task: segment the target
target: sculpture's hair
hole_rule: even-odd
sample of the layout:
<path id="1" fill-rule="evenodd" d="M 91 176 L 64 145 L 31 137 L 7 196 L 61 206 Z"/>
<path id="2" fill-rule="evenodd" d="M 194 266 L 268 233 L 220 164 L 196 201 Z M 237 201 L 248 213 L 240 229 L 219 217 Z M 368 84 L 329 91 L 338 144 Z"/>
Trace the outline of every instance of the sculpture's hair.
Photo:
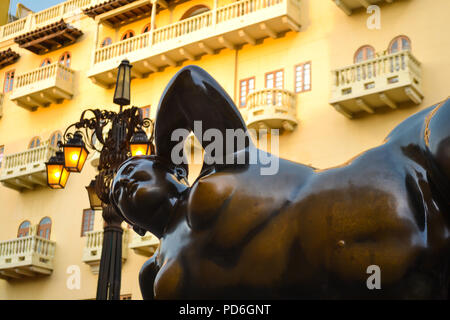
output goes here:
<path id="1" fill-rule="evenodd" d="M 153 162 L 158 167 L 163 169 L 171 173 L 176 176 L 178 180 L 183 180 L 187 183 L 187 171 L 183 165 L 178 166 L 172 163 L 172 162 L 161 156 L 155 155 L 151 155 L 147 156 L 141 156 L 133 157 L 128 159 L 120 165 L 119 169 L 131 161 L 139 158 L 147 160 Z"/>

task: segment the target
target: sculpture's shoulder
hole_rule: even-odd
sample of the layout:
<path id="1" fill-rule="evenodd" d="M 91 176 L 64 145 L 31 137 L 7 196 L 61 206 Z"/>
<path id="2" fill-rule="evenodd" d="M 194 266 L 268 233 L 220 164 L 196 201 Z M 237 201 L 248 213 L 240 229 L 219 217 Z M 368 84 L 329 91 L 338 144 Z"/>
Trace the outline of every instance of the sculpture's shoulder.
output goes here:
<path id="1" fill-rule="evenodd" d="M 237 178 L 233 174 L 227 173 L 216 173 L 202 177 L 197 180 L 193 185 L 190 191 L 187 202 L 187 216 L 190 226 L 194 228 L 201 228 L 205 226 L 210 222 L 216 218 L 219 210 L 232 196 L 239 184 Z"/>

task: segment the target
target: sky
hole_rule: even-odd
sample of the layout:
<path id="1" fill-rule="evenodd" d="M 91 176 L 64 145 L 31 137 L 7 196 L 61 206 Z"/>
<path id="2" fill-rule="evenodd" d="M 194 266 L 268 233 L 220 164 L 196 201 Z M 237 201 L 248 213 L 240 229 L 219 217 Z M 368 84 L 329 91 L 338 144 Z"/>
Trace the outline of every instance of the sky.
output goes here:
<path id="1" fill-rule="evenodd" d="M 63 2 L 67 0 L 10 0 L 10 8 L 9 12 L 13 14 L 17 13 L 16 12 L 17 4 L 21 3 L 33 11 L 36 12 L 40 11 L 55 5 Z"/>

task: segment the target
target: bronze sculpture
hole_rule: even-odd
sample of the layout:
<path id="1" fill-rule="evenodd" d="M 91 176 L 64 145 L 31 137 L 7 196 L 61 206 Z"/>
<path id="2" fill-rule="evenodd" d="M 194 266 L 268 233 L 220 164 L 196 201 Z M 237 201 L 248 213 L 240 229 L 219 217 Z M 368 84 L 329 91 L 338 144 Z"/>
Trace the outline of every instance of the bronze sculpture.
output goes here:
<path id="1" fill-rule="evenodd" d="M 170 135 L 175 128 L 193 129 L 193 120 L 203 120 L 203 129 L 217 128 L 223 132 L 228 128 L 245 130 L 246 126 L 233 102 L 215 80 L 199 67 L 189 66 L 179 71 L 166 88 L 158 109 L 155 126 L 156 156 L 132 158 L 123 163 L 115 179 L 111 197 L 125 219 L 141 234 L 148 230 L 161 239 L 160 247 L 153 257 L 145 263 L 140 274 L 140 284 L 144 299 L 297 298 L 346 299 L 360 298 L 415 299 L 444 299 L 448 297 L 450 264 L 450 99 L 415 114 L 396 127 L 381 146 L 370 150 L 339 167 L 320 170 L 279 158 L 279 172 L 273 176 L 260 176 L 261 163 L 234 165 L 219 164 L 205 165 L 198 179 L 190 187 L 185 180 L 187 167 L 173 164 L 169 155 L 176 142 L 171 142 Z M 372 265 L 380 266 L 381 273 L 381 290 L 369 290 L 366 281 L 369 276 L 366 269 Z M 255 148 L 249 138 L 243 148 L 233 150 L 232 155 L 246 154 Z M 223 156 L 231 156 L 224 151 Z"/>

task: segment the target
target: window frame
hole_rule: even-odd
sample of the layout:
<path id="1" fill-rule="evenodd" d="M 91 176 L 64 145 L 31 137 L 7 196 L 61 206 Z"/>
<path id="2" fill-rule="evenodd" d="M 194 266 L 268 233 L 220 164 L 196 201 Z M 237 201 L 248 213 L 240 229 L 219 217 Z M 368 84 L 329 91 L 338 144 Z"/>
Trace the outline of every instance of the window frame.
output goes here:
<path id="1" fill-rule="evenodd" d="M 308 92 L 312 90 L 312 61 L 310 60 L 302 63 L 300 63 L 294 66 L 294 91 L 297 95 L 297 93 L 301 93 Z M 306 65 L 309 64 L 310 71 L 309 84 L 309 89 L 305 90 L 304 88 L 305 84 L 305 77 L 304 66 Z M 302 86 L 301 90 L 298 90 L 297 85 L 297 68 L 299 67 L 302 66 Z"/>
<path id="2" fill-rule="evenodd" d="M 52 139 L 56 134 L 56 138 L 58 138 L 57 134 L 58 135 L 59 135 L 62 141 L 62 134 L 60 130 L 57 130 L 55 131 L 50 135 L 49 140 L 49 144 L 55 147 L 57 147 L 57 144 L 58 140 L 55 141 L 55 144 L 52 143 Z"/>
<path id="3" fill-rule="evenodd" d="M 285 80 L 284 79 L 285 75 L 284 68 L 276 70 L 270 72 L 266 72 L 264 78 L 264 83 L 265 89 L 284 89 Z M 275 86 L 276 80 L 276 74 L 281 71 L 282 73 L 282 84 L 281 88 L 279 88 Z M 268 88 L 267 85 L 267 76 L 271 74 L 275 75 L 274 76 L 274 87 L 272 88 Z"/>
<path id="4" fill-rule="evenodd" d="M 130 29 L 126 31 L 122 34 L 121 39 L 121 41 L 124 41 L 129 39 L 135 36 L 135 34 L 134 30 Z M 125 35 L 127 35 L 129 33 L 133 34 L 129 37 L 125 39 L 124 40 Z"/>
<path id="5" fill-rule="evenodd" d="M 72 53 L 71 55 L 70 51 L 67 51 L 63 53 L 58 59 L 58 63 L 60 63 L 65 66 L 65 67 L 70 68 L 70 67 L 72 60 Z M 62 63 L 62 61 L 66 62 L 67 61 L 66 59 L 62 60 L 61 58 L 66 58 L 67 55 L 69 55 L 69 62 L 67 66 L 66 63 Z"/>
<path id="6" fill-rule="evenodd" d="M 204 4 L 198 4 L 193 6 L 187 10 L 185 12 L 181 17 L 179 21 L 180 21 L 202 14 L 206 12 L 211 11 L 211 8 L 208 6 Z M 207 10 L 198 14 L 192 15 L 196 10 L 202 9 L 203 8 L 207 9 Z"/>
<path id="7" fill-rule="evenodd" d="M 4 94 L 12 92 L 14 87 L 15 71 L 17 70 L 13 69 L 12 69 L 5 72 L 3 87 L 3 92 Z M 9 78 L 9 82 L 7 82 L 7 78 L 9 74 L 10 75 L 12 74 L 12 79 L 11 76 Z M 8 83 L 8 89 L 6 89 L 7 85 Z"/>
<path id="8" fill-rule="evenodd" d="M 26 220 L 22 221 L 19 225 L 17 233 L 17 238 L 25 237 L 30 235 L 31 227 L 31 222 L 29 220 Z M 20 237 L 21 233 L 20 230 L 25 228 L 21 228 L 21 227 L 24 223 L 28 223 L 27 231 L 25 235 L 21 236 Z"/>
<path id="9" fill-rule="evenodd" d="M 28 149 L 36 148 L 40 146 L 41 146 L 42 140 L 39 136 L 34 136 L 30 141 L 28 145 Z M 33 147 L 31 147 L 31 144 L 36 140 L 40 141 L 39 142 L 39 145 L 33 145 Z"/>
<path id="10" fill-rule="evenodd" d="M 253 92 L 256 91 L 256 80 L 255 76 L 250 77 L 239 80 L 239 99 L 238 104 L 239 108 L 246 108 L 247 106 L 247 96 L 250 94 L 249 89 L 249 81 L 252 80 L 253 80 L 254 84 Z M 241 105 L 242 92 L 242 83 L 245 82 L 246 82 L 246 89 L 245 104 L 243 105 Z"/>
<path id="11" fill-rule="evenodd" d="M 376 54 L 375 48 L 371 45 L 367 44 L 360 47 L 356 50 L 354 54 L 353 61 L 356 65 L 356 63 L 361 63 L 370 59 L 367 58 L 367 51 L 363 51 L 363 58 L 361 61 L 357 61 L 357 57 L 360 51 L 364 49 L 370 48 L 372 50 L 373 54 L 373 58 L 375 58 Z"/>
<path id="12" fill-rule="evenodd" d="M 87 209 L 83 209 L 82 216 L 81 231 L 80 236 L 82 237 L 86 236 L 86 233 L 90 231 L 93 231 L 95 220 L 95 210 L 89 208 Z M 86 213 L 89 212 L 88 214 L 89 216 L 87 222 L 88 223 L 87 225 L 88 229 L 84 229 Z M 92 225 L 92 229 L 91 227 Z"/>
<path id="13" fill-rule="evenodd" d="M 112 38 L 110 37 L 106 37 L 101 41 L 100 46 L 100 48 L 106 47 L 112 44 Z M 109 40 L 109 43 L 108 44 L 104 44 L 106 40 Z"/>
<path id="14" fill-rule="evenodd" d="M 39 67 L 42 68 L 46 66 L 51 64 L 52 63 L 50 58 L 47 57 L 43 59 L 40 64 Z M 46 61 L 47 63 L 44 66 L 44 64 Z"/>
<path id="15" fill-rule="evenodd" d="M 0 145 L 0 169 L 1 169 L 3 161 L 4 155 L 5 146 L 4 145 Z"/>
<path id="16" fill-rule="evenodd" d="M 40 221 L 37 228 L 37 236 L 50 240 L 51 230 L 52 225 L 52 221 L 50 217 L 46 216 L 40 220 Z M 44 235 L 45 236 L 41 236 L 40 234 L 42 230 L 45 230 L 49 232 Z M 41 223 L 46 219 L 47 219 L 51 222 L 45 224 Z M 42 225 L 46 227 L 41 229 Z"/>
<path id="17" fill-rule="evenodd" d="M 397 41 L 403 39 L 407 40 L 407 41 L 409 44 L 409 49 L 407 50 L 412 50 L 412 42 L 410 38 L 408 36 L 404 35 L 398 35 L 391 40 L 388 47 L 388 52 L 389 54 L 393 54 L 392 49 L 393 44 Z M 394 53 L 400 52 L 406 50 L 404 49 L 403 48 L 403 43 L 401 43 L 401 49 L 399 48 L 397 52 Z"/>

